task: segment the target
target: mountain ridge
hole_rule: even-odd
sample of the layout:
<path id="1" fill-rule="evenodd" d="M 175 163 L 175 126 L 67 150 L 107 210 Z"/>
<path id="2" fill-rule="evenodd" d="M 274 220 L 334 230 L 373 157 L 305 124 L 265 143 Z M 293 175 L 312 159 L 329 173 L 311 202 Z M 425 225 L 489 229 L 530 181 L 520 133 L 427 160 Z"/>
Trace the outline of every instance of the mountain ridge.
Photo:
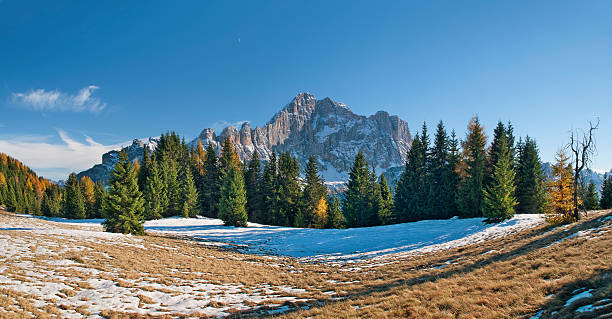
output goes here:
<path id="1" fill-rule="evenodd" d="M 272 153 L 288 152 L 297 157 L 303 168 L 312 154 L 317 158 L 323 177 L 329 181 L 337 181 L 346 180 L 354 158 L 358 151 L 362 152 L 370 164 L 376 167 L 378 174 L 402 165 L 412 140 L 412 135 L 407 123 L 395 115 L 390 115 L 385 111 L 379 111 L 369 116 L 354 114 L 346 104 L 335 101 L 328 97 L 318 100 L 311 93 L 299 93 L 267 122 L 263 126 L 252 128 L 248 122 L 243 123 L 239 129 L 231 125 L 227 126 L 218 134 L 211 128 L 206 128 L 194 139 L 187 144 L 194 148 L 199 140 L 205 145 L 211 143 L 219 150 L 224 139 L 229 138 L 232 142 L 240 159 L 248 160 L 256 150 L 262 160 L 267 161 Z M 102 155 L 102 163 L 80 173 L 79 177 L 88 176 L 97 181 L 106 181 L 116 160 L 117 151 L 111 151 Z M 148 141 L 136 140 L 127 148 L 130 160 L 141 160 L 145 144 L 152 150 L 158 141 L 150 137 Z"/>

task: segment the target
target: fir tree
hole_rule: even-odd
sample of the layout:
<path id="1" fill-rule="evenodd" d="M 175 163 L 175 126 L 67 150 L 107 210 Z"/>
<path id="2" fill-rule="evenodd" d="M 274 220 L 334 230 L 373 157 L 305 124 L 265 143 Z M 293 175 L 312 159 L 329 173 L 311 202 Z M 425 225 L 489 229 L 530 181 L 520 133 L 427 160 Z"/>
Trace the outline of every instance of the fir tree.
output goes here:
<path id="1" fill-rule="evenodd" d="M 342 210 L 348 227 L 358 227 L 369 226 L 371 219 L 369 207 L 368 197 L 371 175 L 367 163 L 363 154 L 359 151 L 356 156 L 349 175 L 348 187 L 342 202 Z"/>
<path id="2" fill-rule="evenodd" d="M 251 221 L 259 221 L 261 217 L 261 211 L 263 202 L 260 184 L 261 180 L 261 165 L 258 153 L 256 150 L 251 159 L 245 172 L 245 185 L 247 197 L 247 205 L 248 219 Z"/>
<path id="3" fill-rule="evenodd" d="M 377 199 L 378 205 L 377 213 L 378 215 L 378 225 L 388 225 L 394 223 L 393 208 L 393 199 L 392 194 L 384 174 L 381 174 L 379 181 L 379 198 Z"/>
<path id="4" fill-rule="evenodd" d="M 327 210 L 326 193 L 326 189 L 323 183 L 323 179 L 318 175 L 317 162 L 314 156 L 311 156 L 308 161 L 305 172 L 305 185 L 302 194 L 302 209 L 304 213 L 304 219 L 302 227 L 307 227 L 320 228 L 325 227 Z"/>
<path id="5" fill-rule="evenodd" d="M 263 201 L 262 214 L 259 219 L 259 221 L 265 224 L 278 225 L 276 218 L 278 215 L 278 203 L 277 170 L 277 161 L 276 154 L 273 152 L 270 157 L 270 160 L 265 165 L 261 183 L 262 203 Z"/>
<path id="6" fill-rule="evenodd" d="M 221 156 L 219 160 L 220 170 L 222 175 L 226 174 L 232 167 L 240 168 L 241 164 L 239 159 L 237 155 L 232 142 L 228 136 L 223 142 L 221 152 Z"/>
<path id="7" fill-rule="evenodd" d="M 343 228 L 345 223 L 343 215 L 340 208 L 340 201 L 337 196 L 331 196 L 328 198 L 327 217 L 326 228 Z"/>
<path id="8" fill-rule="evenodd" d="M 138 188 L 138 181 L 136 169 L 133 164 L 128 159 L 125 149 L 119 153 L 119 160 L 112 170 L 110 181 L 110 187 L 107 200 L 104 203 L 104 212 L 107 217 L 103 224 L 106 231 L 112 232 L 141 235 L 144 234 L 143 222 L 144 206 L 144 201 L 141 193 Z"/>
<path id="9" fill-rule="evenodd" d="M 490 222 L 498 222 L 511 218 L 514 214 L 517 202 L 514 196 L 516 187 L 514 183 L 515 173 L 513 169 L 513 165 L 509 148 L 508 148 L 506 135 L 504 135 L 498 140 L 501 153 L 498 156 L 491 182 L 486 188 L 484 192 L 484 198 L 482 210 L 484 216 Z"/>
<path id="10" fill-rule="evenodd" d="M 205 216 L 213 218 L 217 218 L 218 204 L 220 194 L 221 178 L 219 164 L 215 149 L 211 142 L 209 143 L 206 152 L 205 173 L 203 180 L 201 191 L 202 204 L 200 205 Z"/>
<path id="11" fill-rule="evenodd" d="M 247 221 L 246 202 L 247 204 L 246 192 L 244 188 L 244 182 L 243 175 L 239 168 L 235 166 L 230 166 L 229 170 L 224 174 L 223 183 L 221 190 L 219 205 L 219 218 L 222 219 L 227 226 L 247 226 Z"/>
<path id="12" fill-rule="evenodd" d="M 454 130 L 452 130 L 449 142 L 448 162 L 446 171 L 448 175 L 445 179 L 446 187 L 448 191 L 448 201 L 446 202 L 446 206 L 447 217 L 459 216 L 458 204 L 457 204 L 459 193 L 459 185 L 461 178 L 458 172 L 460 160 L 460 156 L 458 146 L 458 141 Z"/>
<path id="13" fill-rule="evenodd" d="M 583 199 L 582 198 L 583 204 L 583 206 L 585 210 L 595 210 L 599 209 L 599 197 L 597 193 L 595 185 L 593 181 L 590 181 L 586 189 L 585 195 Z"/>
<path id="14" fill-rule="evenodd" d="M 147 220 L 160 219 L 165 208 L 168 204 L 168 200 L 166 196 L 165 186 L 162 180 L 162 176 L 159 170 L 159 165 L 157 161 L 153 161 L 149 167 L 149 173 L 146 180 L 143 195 L 145 202 L 145 209 L 144 218 Z"/>
<path id="15" fill-rule="evenodd" d="M 462 180 L 460 184 L 460 191 L 458 205 L 462 219 L 463 218 L 479 217 L 483 215 L 481 210 L 483 198 L 483 185 L 485 173 L 485 153 L 486 137 L 484 133 L 484 129 L 480 124 L 478 118 L 474 117 L 470 122 L 466 139 L 463 143 L 463 159 L 461 164 L 462 170 Z"/>
<path id="16" fill-rule="evenodd" d="M 190 167 L 186 166 L 183 170 L 182 187 L 182 200 L 183 204 L 182 211 L 182 215 L 186 218 L 192 217 L 196 217 L 199 211 L 199 207 L 198 202 L 199 195 L 196 188 L 192 172 Z"/>
<path id="17" fill-rule="evenodd" d="M 278 174 L 277 179 L 278 193 L 277 205 L 278 209 L 276 219 L 280 225 L 289 226 L 296 226 L 296 217 L 300 211 L 300 200 L 301 190 L 299 182 L 300 169 L 296 158 L 292 157 L 289 152 L 281 153 L 278 162 Z"/>
<path id="18" fill-rule="evenodd" d="M 83 196 L 79 182 L 76 173 L 71 173 L 65 185 L 65 193 L 63 206 L 64 216 L 67 218 L 78 219 L 82 219 L 86 218 L 85 202 Z"/>
<path id="19" fill-rule="evenodd" d="M 61 217 L 61 190 L 59 186 L 55 185 L 50 185 L 45 191 L 43 195 L 41 206 L 41 211 L 44 216 L 51 217 Z"/>
<path id="20" fill-rule="evenodd" d="M 421 195 L 424 190 L 424 163 L 422 143 L 417 133 L 408 152 L 404 171 L 401 175 L 396 187 L 394 202 L 395 213 L 396 221 L 400 223 L 419 220 L 423 219 L 422 210 L 424 206 L 424 201 Z"/>
<path id="21" fill-rule="evenodd" d="M 429 189 L 426 210 L 426 217 L 433 219 L 447 218 L 451 217 L 451 203 L 454 202 L 454 189 L 452 188 L 450 179 L 452 178 L 449 165 L 449 142 L 447 134 L 442 121 L 438 124 L 434 140 L 434 144 L 431 150 L 427 179 L 428 191 Z"/>
<path id="22" fill-rule="evenodd" d="M 518 204 L 516 208 L 517 212 L 522 214 L 529 213 L 544 213 L 546 204 L 546 194 L 544 184 L 544 175 L 542 169 L 537 147 L 535 140 L 527 136 L 524 142 L 519 142 L 518 148 L 518 158 L 516 168 L 516 196 Z"/>
<path id="23" fill-rule="evenodd" d="M 94 191 L 94 196 L 95 200 L 94 207 L 94 218 L 104 218 L 103 213 L 103 204 L 107 194 L 106 195 L 106 190 L 104 184 L 101 182 L 99 182 L 95 184 Z"/>
<path id="24" fill-rule="evenodd" d="M 606 175 L 602 186 L 600 202 L 600 208 L 603 209 L 608 209 L 612 208 L 612 175 Z"/>
<path id="25" fill-rule="evenodd" d="M 141 192 L 144 192 L 145 186 L 148 176 L 150 173 L 150 168 L 152 164 L 152 159 L 148 151 L 148 147 L 145 146 L 143 152 L 143 157 L 142 164 L 139 171 L 138 172 L 138 182 L 139 188 Z"/>

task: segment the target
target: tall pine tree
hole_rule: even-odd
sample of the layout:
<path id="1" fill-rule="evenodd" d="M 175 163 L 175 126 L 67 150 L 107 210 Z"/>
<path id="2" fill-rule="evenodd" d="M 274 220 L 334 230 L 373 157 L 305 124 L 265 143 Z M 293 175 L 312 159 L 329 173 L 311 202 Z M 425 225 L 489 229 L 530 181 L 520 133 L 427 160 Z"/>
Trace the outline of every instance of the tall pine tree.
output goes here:
<path id="1" fill-rule="evenodd" d="M 255 151 L 249 163 L 244 175 L 247 198 L 247 204 L 248 220 L 256 222 L 260 220 L 263 202 L 261 188 L 260 184 L 261 180 L 261 165 L 259 156 L 257 151 Z"/>
<path id="2" fill-rule="evenodd" d="M 460 189 L 458 205 L 460 212 L 460 216 L 463 218 L 482 217 L 482 210 L 481 210 L 484 192 L 483 191 L 485 172 L 485 162 L 486 158 L 485 153 L 486 137 L 484 133 L 484 129 L 480 124 L 478 118 L 474 116 L 468 126 L 468 130 L 466 139 L 463 143 L 463 159 L 461 164 L 462 172 L 462 180 L 460 184 Z"/>
<path id="3" fill-rule="evenodd" d="M 247 226 L 247 221 L 248 215 L 246 209 L 247 199 L 244 187 L 244 181 L 243 174 L 238 166 L 234 165 L 227 168 L 223 178 L 223 182 L 220 193 L 219 208 L 219 218 L 223 220 L 225 225 L 230 226 Z"/>
<path id="4" fill-rule="evenodd" d="M 484 198 L 482 210 L 485 218 L 491 222 L 498 222 L 511 218 L 514 214 L 517 202 L 514 196 L 516 187 L 514 182 L 515 176 L 511 155 L 511 151 L 507 144 L 507 139 L 504 134 L 498 141 L 501 153 L 498 155 L 491 182 L 486 188 L 484 192 Z"/>
<path id="5" fill-rule="evenodd" d="M 518 203 L 516 208 L 517 212 L 522 214 L 531 213 L 544 213 L 546 204 L 546 193 L 544 185 L 544 175 L 542 169 L 537 146 L 534 140 L 527 136 L 524 142 L 519 142 L 518 149 L 518 158 L 516 168 L 516 196 Z"/>
<path id="6" fill-rule="evenodd" d="M 359 151 L 356 156 L 353 165 L 349 174 L 349 179 L 346 193 L 342 202 L 342 210 L 348 227 L 359 227 L 370 226 L 372 223 L 373 216 L 370 215 L 371 211 L 369 208 L 370 203 L 368 201 L 371 176 L 368 165 L 363 154 Z"/>
<path id="7" fill-rule="evenodd" d="M 209 143 L 206 152 L 206 160 L 204 165 L 205 173 L 201 187 L 201 201 L 202 199 L 201 207 L 203 214 L 208 217 L 217 218 L 218 206 L 217 206 L 220 194 L 221 180 L 221 176 L 219 164 L 215 149 L 212 143 Z"/>
<path id="8" fill-rule="evenodd" d="M 85 202 L 77 176 L 75 173 L 71 173 L 69 176 L 65 186 L 63 203 L 64 217 L 68 218 L 77 219 L 82 219 L 86 218 Z"/>
<path id="9" fill-rule="evenodd" d="M 608 209 L 612 208 L 612 174 L 610 175 L 606 175 L 604 179 L 604 181 L 601 192 L 600 203 L 600 208 L 603 209 Z"/>
<path id="10" fill-rule="evenodd" d="M 401 223 L 406 222 L 415 221 L 423 219 L 422 211 L 425 203 L 422 195 L 425 187 L 424 176 L 424 170 L 425 160 L 423 157 L 424 154 L 421 140 L 417 134 L 413 140 L 411 147 L 407 154 L 404 172 L 401 175 L 396 187 L 394 201 L 394 205 L 396 221 Z"/>
<path id="11" fill-rule="evenodd" d="M 110 181 L 110 187 L 107 199 L 104 203 L 104 211 L 107 218 L 103 224 L 106 231 L 112 232 L 141 235 L 144 234 L 143 221 L 144 223 L 144 201 L 141 193 L 138 188 L 138 181 L 136 169 L 133 164 L 128 159 L 125 149 L 119 153 L 119 160 L 112 170 Z"/>
<path id="12" fill-rule="evenodd" d="M 298 225 L 298 227 L 303 227 L 324 228 L 326 221 L 327 210 L 326 189 L 322 177 L 319 176 L 317 166 L 317 162 L 315 157 L 311 156 L 308 161 L 305 172 L 305 185 L 302 194 L 302 208 L 304 221 L 302 225 Z"/>

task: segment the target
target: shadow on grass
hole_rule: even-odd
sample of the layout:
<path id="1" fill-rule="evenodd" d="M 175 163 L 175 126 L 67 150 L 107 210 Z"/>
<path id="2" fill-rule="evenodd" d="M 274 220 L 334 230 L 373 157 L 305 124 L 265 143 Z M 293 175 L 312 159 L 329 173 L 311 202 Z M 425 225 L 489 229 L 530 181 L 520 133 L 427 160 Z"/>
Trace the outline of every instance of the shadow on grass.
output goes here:
<path id="1" fill-rule="evenodd" d="M 511 242 L 506 244 L 516 243 L 533 238 L 537 238 L 507 252 L 496 254 L 492 254 L 490 258 L 479 260 L 471 264 L 453 268 L 449 270 L 407 279 L 399 279 L 391 283 L 382 284 L 378 286 L 370 286 L 364 290 L 351 292 L 347 298 L 340 300 L 319 300 L 309 306 L 313 308 L 328 304 L 354 299 L 361 299 L 366 297 L 375 293 L 382 293 L 381 299 L 394 293 L 393 289 L 401 286 L 408 285 L 422 284 L 428 282 L 434 282 L 440 279 L 448 278 L 456 275 L 465 274 L 494 263 L 507 261 L 530 253 L 549 246 L 583 230 L 595 228 L 603 224 L 603 219 L 612 214 L 608 213 L 599 217 L 573 225 L 559 232 L 554 232 L 558 227 L 546 227 L 526 232 L 513 237 Z M 473 252 L 462 253 L 463 249 L 459 249 L 457 255 L 449 258 L 456 258 L 468 256 L 474 256 Z M 430 264 L 421 268 L 431 267 Z M 612 277 L 606 277 L 609 282 Z M 289 311 L 295 311 L 300 309 L 292 309 Z"/>
<path id="2" fill-rule="evenodd" d="M 597 272 L 587 278 L 570 283 L 565 285 L 554 294 L 545 305 L 538 310 L 531 318 L 535 319 L 562 318 L 612 318 L 612 268 Z"/>

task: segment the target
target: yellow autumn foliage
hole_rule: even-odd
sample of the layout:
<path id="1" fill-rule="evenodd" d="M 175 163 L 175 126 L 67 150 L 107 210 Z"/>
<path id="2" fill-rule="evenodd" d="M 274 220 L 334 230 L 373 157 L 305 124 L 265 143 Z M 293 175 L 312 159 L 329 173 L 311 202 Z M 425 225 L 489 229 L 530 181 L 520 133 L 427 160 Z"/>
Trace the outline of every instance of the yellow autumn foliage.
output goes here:
<path id="1" fill-rule="evenodd" d="M 548 213 L 546 217 L 549 222 L 553 224 L 560 224 L 572 222 L 573 218 L 572 214 L 575 207 L 573 201 L 572 195 L 574 190 L 573 175 L 570 160 L 566 154 L 562 151 L 558 151 L 555 158 L 557 162 L 552 167 L 552 177 L 546 184 L 549 197 L 549 206 Z"/>

